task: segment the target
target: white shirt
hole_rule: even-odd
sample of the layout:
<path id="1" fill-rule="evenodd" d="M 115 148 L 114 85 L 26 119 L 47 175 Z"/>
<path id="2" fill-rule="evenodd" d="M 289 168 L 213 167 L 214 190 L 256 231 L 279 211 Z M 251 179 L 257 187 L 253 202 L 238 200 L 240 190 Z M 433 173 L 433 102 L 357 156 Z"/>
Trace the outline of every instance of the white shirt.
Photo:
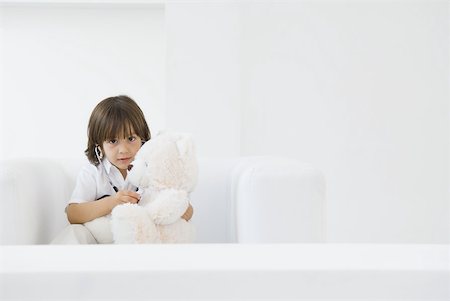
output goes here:
<path id="1" fill-rule="evenodd" d="M 68 204 L 73 203 L 82 203 L 100 199 L 101 197 L 115 195 L 116 193 L 109 182 L 108 175 L 114 185 L 120 190 L 122 190 L 127 186 L 127 182 L 123 177 L 118 168 L 113 165 L 105 158 L 102 161 L 105 168 L 100 164 L 96 166 L 92 164 L 87 164 L 83 167 L 78 175 L 75 188 L 69 201 Z"/>

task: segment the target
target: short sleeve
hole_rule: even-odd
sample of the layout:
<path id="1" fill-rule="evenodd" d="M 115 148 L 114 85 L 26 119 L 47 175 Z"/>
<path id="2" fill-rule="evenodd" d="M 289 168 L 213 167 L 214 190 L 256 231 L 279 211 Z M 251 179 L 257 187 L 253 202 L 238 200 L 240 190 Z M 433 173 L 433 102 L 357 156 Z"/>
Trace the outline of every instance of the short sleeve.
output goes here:
<path id="1" fill-rule="evenodd" d="M 68 204 L 73 203 L 81 203 L 96 200 L 97 187 L 96 183 L 97 171 L 96 167 L 91 164 L 88 165 L 84 166 L 78 174 L 75 188 L 68 203 Z"/>

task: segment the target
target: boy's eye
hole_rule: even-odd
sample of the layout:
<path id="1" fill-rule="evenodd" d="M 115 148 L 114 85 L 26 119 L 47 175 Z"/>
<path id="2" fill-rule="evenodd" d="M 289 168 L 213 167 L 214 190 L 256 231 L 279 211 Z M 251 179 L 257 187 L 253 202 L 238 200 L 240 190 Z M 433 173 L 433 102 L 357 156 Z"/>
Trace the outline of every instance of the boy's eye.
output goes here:
<path id="1" fill-rule="evenodd" d="M 116 144 L 118 140 L 116 139 L 111 139 L 107 142 L 111 144 Z"/>
<path id="2" fill-rule="evenodd" d="M 127 138 L 129 139 L 128 140 L 131 142 L 135 141 L 137 138 L 135 136 L 131 136 Z"/>

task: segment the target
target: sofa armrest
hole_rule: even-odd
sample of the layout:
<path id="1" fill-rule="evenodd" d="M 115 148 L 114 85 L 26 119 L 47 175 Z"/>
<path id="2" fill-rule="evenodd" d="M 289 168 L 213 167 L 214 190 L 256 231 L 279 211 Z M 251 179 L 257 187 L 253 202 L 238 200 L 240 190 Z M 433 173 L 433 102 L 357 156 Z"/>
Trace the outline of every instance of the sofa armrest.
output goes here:
<path id="1" fill-rule="evenodd" d="M 0 245 L 15 244 L 40 244 L 49 243 L 67 223 L 64 210 L 73 185 L 62 165 L 50 159 L 29 158 L 31 159 L 15 159 L 0 161 Z"/>
<path id="2" fill-rule="evenodd" d="M 325 180 L 323 174 L 317 169 L 310 165 L 292 159 L 272 157 L 252 157 L 247 159 L 242 159 L 233 172 L 232 177 L 230 219 L 230 241 L 241 243 L 284 243 L 307 242 L 323 242 L 325 238 Z"/>

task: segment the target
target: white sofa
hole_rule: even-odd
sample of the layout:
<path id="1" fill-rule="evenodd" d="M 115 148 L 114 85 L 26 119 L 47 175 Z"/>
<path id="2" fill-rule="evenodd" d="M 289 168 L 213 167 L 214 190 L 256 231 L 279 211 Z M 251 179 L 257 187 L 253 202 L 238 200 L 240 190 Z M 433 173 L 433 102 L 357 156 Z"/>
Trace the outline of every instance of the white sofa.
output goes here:
<path id="1" fill-rule="evenodd" d="M 198 229 L 198 243 L 182 245 L 50 245 L 46 244 L 67 224 L 64 209 L 82 160 L 23 159 L 0 162 L 0 300 L 155 300 L 231 300 L 263 299 L 268 300 L 294 299 L 311 300 L 388 300 L 392 301 L 419 300 L 445 301 L 450 299 L 449 249 L 448 245 L 346 244 L 323 243 L 324 216 L 324 180 L 320 171 L 290 159 L 267 158 L 204 158 L 200 160 L 200 179 L 192 199 L 195 209 L 193 221 Z"/>
<path id="2" fill-rule="evenodd" d="M 202 243 L 248 242 L 323 242 L 325 186 L 323 177 L 320 172 L 312 167 L 293 160 L 269 157 L 248 157 L 246 158 L 200 158 L 199 163 L 199 182 L 191 197 L 195 212 L 192 221 L 197 227 L 197 242 Z M 85 162 L 82 158 L 65 159 L 30 158 L 4 161 L 0 163 L 0 195 L 2 199 L 0 203 L 0 244 L 45 244 L 50 242 L 67 223 L 64 209 L 73 189 L 78 171 Z"/>

